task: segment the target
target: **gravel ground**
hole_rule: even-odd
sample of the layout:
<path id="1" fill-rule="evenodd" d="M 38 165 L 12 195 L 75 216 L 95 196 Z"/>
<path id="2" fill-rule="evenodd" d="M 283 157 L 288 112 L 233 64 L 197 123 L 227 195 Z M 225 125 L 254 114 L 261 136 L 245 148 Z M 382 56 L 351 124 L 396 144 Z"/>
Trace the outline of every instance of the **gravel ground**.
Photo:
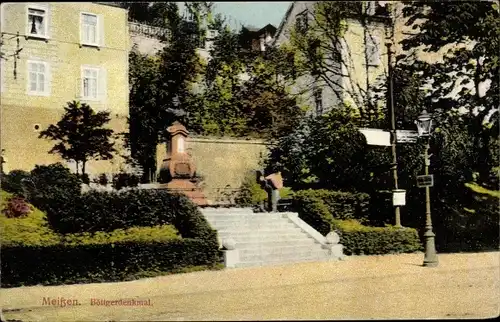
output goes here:
<path id="1" fill-rule="evenodd" d="M 353 256 L 339 262 L 305 263 L 261 268 L 243 268 L 218 271 L 207 271 L 144 279 L 128 282 L 42 287 L 25 287 L 0 290 L 0 299 L 5 320 L 42 321 L 197 320 L 328 319 L 439 318 L 482 318 L 499 316 L 500 306 L 500 252 L 467 254 L 439 254 L 440 265 L 436 268 L 422 268 L 423 254 L 415 254 L 376 256 Z M 92 298 L 111 301 L 121 299 L 149 300 L 149 306 L 101 306 L 91 305 Z M 74 300 L 79 303 L 75 306 L 44 305 L 44 298 Z"/>

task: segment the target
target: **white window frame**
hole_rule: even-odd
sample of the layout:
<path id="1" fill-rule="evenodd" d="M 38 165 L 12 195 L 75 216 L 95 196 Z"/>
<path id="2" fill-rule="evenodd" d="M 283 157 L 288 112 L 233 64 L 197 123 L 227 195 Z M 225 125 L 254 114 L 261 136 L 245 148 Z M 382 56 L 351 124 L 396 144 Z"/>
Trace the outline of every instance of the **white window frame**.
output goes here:
<path id="1" fill-rule="evenodd" d="M 366 9 L 366 14 L 371 16 L 375 15 L 377 7 L 378 1 L 366 1 L 365 4 Z"/>
<path id="2" fill-rule="evenodd" d="M 49 67 L 50 69 L 49 63 L 44 61 L 36 59 L 29 59 L 31 60 L 27 60 L 26 71 L 27 75 L 26 80 L 27 78 L 27 94 L 31 96 L 49 96 L 50 94 L 49 85 L 50 87 L 50 72 Z M 45 65 L 44 66 L 44 89 L 43 91 L 35 90 L 36 91 L 31 90 L 31 77 L 30 64 L 33 64 L 32 63 Z M 38 85 L 38 71 L 37 73 L 37 87 Z"/>
<path id="3" fill-rule="evenodd" d="M 322 88 L 318 86 L 319 87 L 314 88 L 313 93 L 314 102 L 316 115 L 322 115 L 324 112 L 324 105 L 323 94 L 323 90 Z"/>
<path id="4" fill-rule="evenodd" d="M 41 5 L 37 4 L 29 3 L 26 7 L 26 35 L 31 38 L 49 39 L 49 29 L 48 31 L 49 26 L 48 21 L 49 23 L 49 10 L 48 6 Z M 32 34 L 31 31 L 31 25 L 29 17 L 30 13 L 29 12 L 30 9 L 37 10 L 43 10 L 45 13 L 43 21 L 45 34 L 44 35 L 38 34 Z"/>
<path id="5" fill-rule="evenodd" d="M 100 47 L 100 39 L 102 35 L 100 33 L 101 28 L 100 23 L 101 23 L 99 15 L 94 13 L 88 12 L 80 12 L 80 44 L 82 45 L 96 47 Z M 84 39 L 84 32 L 83 19 L 84 15 L 88 15 L 93 16 L 96 18 L 96 25 L 95 30 L 96 34 L 95 43 L 86 42 Z"/>
<path id="6" fill-rule="evenodd" d="M 87 101 L 100 101 L 100 92 L 99 88 L 100 84 L 100 68 L 95 66 L 91 66 L 83 65 L 81 68 L 81 99 Z M 96 97 L 86 96 L 85 95 L 85 72 L 86 70 L 95 71 L 96 73 Z"/>

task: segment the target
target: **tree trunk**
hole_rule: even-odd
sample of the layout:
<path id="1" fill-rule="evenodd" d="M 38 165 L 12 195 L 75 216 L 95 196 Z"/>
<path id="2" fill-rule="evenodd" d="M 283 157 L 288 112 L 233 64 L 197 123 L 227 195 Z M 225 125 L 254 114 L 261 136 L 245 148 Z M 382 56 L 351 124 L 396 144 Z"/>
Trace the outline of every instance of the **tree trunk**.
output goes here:
<path id="1" fill-rule="evenodd" d="M 87 160 L 83 160 L 82 163 L 82 176 L 85 175 L 86 161 Z"/>

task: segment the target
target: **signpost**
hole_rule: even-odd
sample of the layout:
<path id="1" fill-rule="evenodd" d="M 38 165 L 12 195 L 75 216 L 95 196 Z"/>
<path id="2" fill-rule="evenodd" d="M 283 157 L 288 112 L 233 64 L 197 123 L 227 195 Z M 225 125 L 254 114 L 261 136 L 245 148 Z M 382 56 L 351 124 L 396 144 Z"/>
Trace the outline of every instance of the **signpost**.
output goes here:
<path id="1" fill-rule="evenodd" d="M 433 176 L 432 174 L 430 175 L 423 175 L 417 176 L 417 185 L 419 188 L 432 187 L 433 187 L 434 180 L 433 182 Z"/>
<path id="2" fill-rule="evenodd" d="M 418 138 L 418 133 L 417 131 L 409 130 L 396 130 L 396 139 L 397 143 L 416 143 Z"/>

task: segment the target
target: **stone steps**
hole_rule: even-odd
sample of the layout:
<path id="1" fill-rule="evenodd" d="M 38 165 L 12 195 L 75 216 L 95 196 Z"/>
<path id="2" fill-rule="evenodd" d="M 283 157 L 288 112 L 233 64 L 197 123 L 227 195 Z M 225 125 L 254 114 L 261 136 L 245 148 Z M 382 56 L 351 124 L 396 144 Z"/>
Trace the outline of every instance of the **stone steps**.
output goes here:
<path id="1" fill-rule="evenodd" d="M 324 248 L 324 240 L 317 236 L 315 230 L 312 234 L 309 226 L 304 223 L 296 223 L 297 213 L 290 218 L 290 214 L 280 213 L 255 213 L 249 208 L 204 208 L 200 210 L 209 223 L 218 233 L 219 243 L 223 244 L 225 240 L 231 240 L 235 250 L 226 250 L 226 260 L 232 254 L 230 267 L 247 267 L 311 261 L 322 261 L 338 258 L 331 255 L 330 251 Z"/>
<path id="2" fill-rule="evenodd" d="M 339 259 L 330 257 L 330 258 L 321 259 L 309 258 L 302 258 L 293 260 L 287 259 L 281 259 L 269 261 L 255 261 L 241 262 L 235 265 L 236 268 L 250 267 L 265 266 L 270 266 L 281 265 L 298 263 L 309 262 L 321 262 L 333 260 L 331 261 L 337 260 Z"/>
<path id="3" fill-rule="evenodd" d="M 271 247 L 266 247 L 264 248 L 260 247 L 240 249 L 240 256 L 253 255 L 259 255 L 257 254 L 266 255 L 277 255 L 293 253 L 300 253 L 309 251 L 313 250 L 322 251 L 326 251 L 323 249 L 318 249 L 317 245 L 312 246 L 310 245 L 291 245 L 293 246 Z"/>
<path id="4" fill-rule="evenodd" d="M 259 261 L 263 262 L 284 261 L 295 261 L 318 260 L 322 260 L 326 259 L 328 255 L 324 252 L 314 251 L 307 251 L 309 252 L 295 253 L 282 254 L 276 255 L 272 254 L 264 255 L 259 254 L 257 255 L 250 255 L 240 256 L 241 263 L 250 262 L 254 262 Z"/>

